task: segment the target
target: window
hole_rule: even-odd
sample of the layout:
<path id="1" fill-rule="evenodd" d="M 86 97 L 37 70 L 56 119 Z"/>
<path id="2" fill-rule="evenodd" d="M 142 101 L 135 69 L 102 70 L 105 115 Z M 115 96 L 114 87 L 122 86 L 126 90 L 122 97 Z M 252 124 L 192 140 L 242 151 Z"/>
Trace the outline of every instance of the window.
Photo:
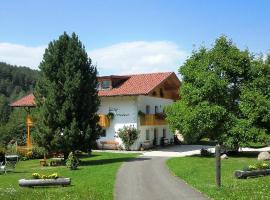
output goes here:
<path id="1" fill-rule="evenodd" d="M 106 81 L 102 81 L 101 85 L 101 89 L 106 90 L 106 89 L 110 89 L 110 81 L 108 80 L 104 80 Z"/>
<path id="2" fill-rule="evenodd" d="M 146 140 L 150 140 L 150 135 L 149 130 L 146 130 Z"/>
<path id="3" fill-rule="evenodd" d="M 163 128 L 163 137 L 166 138 L 166 128 Z"/>
<path id="4" fill-rule="evenodd" d="M 99 136 L 103 137 L 106 137 L 106 130 L 104 129 L 101 130 L 101 135 Z"/>
<path id="5" fill-rule="evenodd" d="M 146 114 L 150 114 L 150 106 L 148 105 L 146 105 Z"/>
<path id="6" fill-rule="evenodd" d="M 158 106 L 155 106 L 155 114 L 159 113 L 158 112 Z"/>

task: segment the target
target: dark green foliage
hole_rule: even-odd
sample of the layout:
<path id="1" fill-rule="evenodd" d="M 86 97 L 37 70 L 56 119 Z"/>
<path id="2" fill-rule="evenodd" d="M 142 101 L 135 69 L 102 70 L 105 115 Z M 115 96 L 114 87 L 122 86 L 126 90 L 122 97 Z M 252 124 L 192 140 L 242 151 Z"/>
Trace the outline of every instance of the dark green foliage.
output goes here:
<path id="1" fill-rule="evenodd" d="M 180 130 L 187 142 L 195 142 L 205 137 L 216 139 L 221 143 L 235 149 L 252 141 L 256 142 L 261 141 L 266 139 L 266 131 L 261 129 L 254 129 L 253 123 L 251 119 L 252 117 L 247 114 L 249 108 L 251 114 L 255 106 L 243 109 L 249 94 L 250 100 L 258 106 L 257 120 L 261 120 L 261 122 L 269 125 L 269 108 L 267 102 L 269 102 L 269 90 L 264 88 L 269 86 L 269 81 L 267 83 L 265 73 L 263 81 L 257 74 L 262 74 L 259 69 L 263 64 L 256 59 L 247 50 L 241 51 L 229 40 L 223 36 L 216 40 L 215 44 L 210 50 L 203 47 L 198 50 L 193 52 L 191 56 L 179 70 L 183 77 L 183 83 L 180 92 L 181 99 L 166 109 L 168 121 L 172 130 Z M 265 96 L 256 97 L 256 91 L 251 91 L 251 85 L 257 78 L 259 78 L 259 88 Z M 260 102 L 264 102 L 264 106 L 258 105 Z"/>
<path id="2" fill-rule="evenodd" d="M 259 59 L 254 62 L 253 69 L 250 74 L 253 76 L 253 80 L 247 84 L 243 88 L 241 98 L 240 108 L 243 114 L 246 119 L 246 126 L 250 132 L 252 132 L 254 136 L 258 136 L 259 141 L 267 141 L 267 137 L 270 132 L 270 56 L 265 60 Z"/>
<path id="3" fill-rule="evenodd" d="M 107 115 L 108 119 L 113 120 L 115 115 L 114 114 L 113 112 L 109 112 Z"/>
<path id="4" fill-rule="evenodd" d="M 25 131 L 25 113 L 23 109 L 20 109 L 18 112 L 16 108 L 13 112 L 9 104 L 15 100 L 31 92 L 35 85 L 38 78 L 38 71 L 30 69 L 26 67 L 20 67 L 14 66 L 1 62 L 0 63 L 0 143 L 5 146 L 11 139 L 18 141 L 19 144 L 24 144 L 25 136 L 26 132 Z"/>
<path id="5" fill-rule="evenodd" d="M 8 122 L 11 111 L 11 107 L 10 109 L 8 98 L 2 94 L 0 94 L 0 124 L 4 124 L 4 123 Z"/>
<path id="6" fill-rule="evenodd" d="M 130 148 L 138 138 L 139 136 L 139 132 L 135 127 L 131 126 L 124 126 L 123 128 L 119 129 L 118 134 L 118 135 L 121 139 L 123 142 L 125 146 L 126 150 L 130 150 Z"/>
<path id="7" fill-rule="evenodd" d="M 11 114 L 7 123 L 5 123 L 0 126 L 0 145 L 6 145 L 12 140 L 13 140 L 17 141 L 18 145 L 25 145 L 26 139 L 26 127 L 25 122 L 26 114 L 25 110 L 21 109 L 15 109 Z"/>
<path id="8" fill-rule="evenodd" d="M 209 157 L 214 155 L 212 152 L 207 149 L 202 148 L 200 151 L 200 155 L 203 157 Z"/>
<path id="9" fill-rule="evenodd" d="M 145 115 L 145 113 L 140 110 L 138 112 L 138 116 L 140 117 L 144 117 Z"/>
<path id="10" fill-rule="evenodd" d="M 32 158 L 35 159 L 40 159 L 45 157 L 43 156 L 47 154 L 47 153 L 46 149 L 44 147 L 34 146 L 32 149 Z"/>
<path id="11" fill-rule="evenodd" d="M 66 162 L 66 166 L 71 170 L 76 170 L 79 164 L 79 161 L 75 154 L 72 152 L 70 152 L 68 156 L 68 158 Z"/>
<path id="12" fill-rule="evenodd" d="M 19 67 L 0 62 L 0 94 L 3 95 L 8 98 L 9 103 L 10 102 L 18 98 L 23 96 L 30 91 L 32 91 L 35 85 L 38 78 L 38 71 L 25 67 Z"/>
<path id="13" fill-rule="evenodd" d="M 84 47 L 77 37 L 74 33 L 70 36 L 65 33 L 56 40 L 51 42 L 46 50 L 40 65 L 40 78 L 34 93 L 37 101 L 38 118 L 37 122 L 38 136 L 38 141 L 39 145 L 44 147 L 50 151 L 62 151 L 66 157 L 69 152 L 77 150 L 87 151 L 91 149 L 93 142 L 97 139 L 100 128 L 98 125 L 99 118 L 96 113 L 99 105 L 99 100 L 97 90 L 97 72 L 96 67 L 92 65 L 91 61 L 88 57 Z"/>

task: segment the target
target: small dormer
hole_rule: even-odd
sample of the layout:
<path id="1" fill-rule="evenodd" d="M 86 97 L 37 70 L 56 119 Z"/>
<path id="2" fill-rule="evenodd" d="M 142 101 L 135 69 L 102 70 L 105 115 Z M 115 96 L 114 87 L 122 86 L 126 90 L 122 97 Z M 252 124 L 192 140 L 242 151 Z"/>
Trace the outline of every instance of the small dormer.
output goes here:
<path id="1" fill-rule="evenodd" d="M 108 90 L 112 88 L 111 80 L 109 79 L 104 79 L 102 80 L 98 80 L 98 90 Z"/>
<path id="2" fill-rule="evenodd" d="M 106 76 L 98 77 L 98 90 L 108 90 L 119 87 L 121 85 L 129 78 L 131 77 L 127 76 L 117 76 L 111 75 L 113 76 Z"/>

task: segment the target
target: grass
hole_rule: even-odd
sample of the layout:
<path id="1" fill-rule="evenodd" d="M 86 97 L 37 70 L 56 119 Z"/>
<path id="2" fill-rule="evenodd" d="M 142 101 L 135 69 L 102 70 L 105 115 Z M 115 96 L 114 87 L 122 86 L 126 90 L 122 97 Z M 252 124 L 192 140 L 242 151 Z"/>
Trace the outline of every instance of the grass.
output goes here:
<path id="1" fill-rule="evenodd" d="M 125 154 L 103 153 L 95 153 L 90 157 L 82 158 L 82 164 L 78 170 L 71 171 L 64 166 L 56 167 L 39 167 L 39 160 L 20 161 L 16 167 L 16 170 L 5 175 L 4 174 L 0 175 L 0 199 L 3 200 L 15 199 L 26 200 L 44 200 L 42 199 L 51 200 L 49 199 L 74 200 L 80 199 L 89 200 L 109 200 L 113 199 L 113 194 L 114 184 L 116 177 L 116 173 L 122 162 L 126 161 L 137 156 L 137 154 Z M 59 176 L 66 177 L 70 177 L 72 181 L 71 186 L 65 187 L 50 187 L 22 188 L 18 186 L 18 180 L 24 178 L 31 178 L 31 174 L 35 172 L 42 174 L 50 174 L 55 172 L 59 174 Z"/>
<path id="2" fill-rule="evenodd" d="M 173 158 L 167 161 L 167 165 L 174 175 L 178 176 L 190 185 L 205 194 L 212 199 L 223 200 L 245 200 L 258 199 L 262 200 L 266 199 L 270 199 L 270 192 L 269 194 L 270 186 L 270 176 L 260 177 L 256 178 L 240 179 L 236 179 L 233 174 L 235 170 L 242 169 L 248 165 L 256 163 L 256 158 L 251 156 L 243 157 L 231 157 L 227 160 L 222 160 L 222 185 L 219 190 L 215 185 L 215 161 L 213 157 L 203 157 L 193 157 Z"/>

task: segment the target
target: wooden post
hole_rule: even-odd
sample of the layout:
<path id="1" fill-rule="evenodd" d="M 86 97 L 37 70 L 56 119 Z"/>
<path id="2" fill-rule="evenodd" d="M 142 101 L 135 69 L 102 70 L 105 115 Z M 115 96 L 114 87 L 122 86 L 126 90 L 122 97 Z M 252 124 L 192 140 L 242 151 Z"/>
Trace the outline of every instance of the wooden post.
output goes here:
<path id="1" fill-rule="evenodd" d="M 216 163 L 216 184 L 219 188 L 221 185 L 221 165 L 220 150 L 220 145 L 218 145 L 220 144 L 216 145 L 215 149 Z"/>
<path id="2" fill-rule="evenodd" d="M 27 144 L 27 148 L 28 152 L 32 147 L 32 144 L 30 134 L 30 127 L 33 126 L 33 123 L 30 117 L 29 111 L 27 114 L 26 124 L 27 126 L 27 142 L 26 140 Z"/>

